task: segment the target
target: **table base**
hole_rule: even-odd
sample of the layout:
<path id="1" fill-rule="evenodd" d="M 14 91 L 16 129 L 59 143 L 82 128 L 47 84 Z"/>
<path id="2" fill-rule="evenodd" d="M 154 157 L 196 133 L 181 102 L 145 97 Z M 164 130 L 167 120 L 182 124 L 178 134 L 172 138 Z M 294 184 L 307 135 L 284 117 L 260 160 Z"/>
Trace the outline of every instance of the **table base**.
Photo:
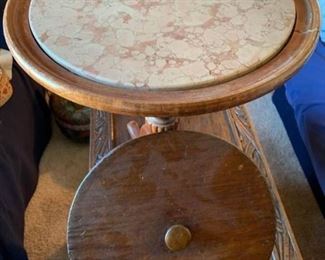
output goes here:
<path id="1" fill-rule="evenodd" d="M 128 123 L 127 126 L 128 131 L 131 138 L 134 139 L 145 135 L 158 133 L 165 132 L 171 130 L 176 130 L 178 125 L 178 120 L 174 117 L 145 117 L 145 123 L 141 125 L 140 125 L 135 121 L 133 120 Z"/>
<path id="2" fill-rule="evenodd" d="M 260 146 L 258 139 L 252 128 L 248 114 L 244 106 L 240 106 L 226 111 L 198 116 L 179 118 L 178 129 L 196 131 L 215 135 L 235 145 L 247 155 L 257 166 L 266 179 L 274 200 L 277 222 L 277 231 L 276 242 L 272 256 L 272 259 L 302 259 L 301 253 L 296 241 L 284 209 L 270 170 Z M 128 141 L 130 138 L 126 125 L 132 120 L 140 125 L 145 124 L 145 119 L 141 117 L 132 117 L 119 115 L 93 110 L 91 116 L 90 156 L 90 169 L 99 160 L 115 147 L 124 142 Z"/>

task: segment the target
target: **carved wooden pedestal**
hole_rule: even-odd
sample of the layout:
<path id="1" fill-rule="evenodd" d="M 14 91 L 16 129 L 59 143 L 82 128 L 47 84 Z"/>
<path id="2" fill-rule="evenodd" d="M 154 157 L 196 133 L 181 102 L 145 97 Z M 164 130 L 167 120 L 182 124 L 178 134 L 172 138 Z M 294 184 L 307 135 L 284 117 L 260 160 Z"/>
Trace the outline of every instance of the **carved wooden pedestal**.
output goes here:
<path id="1" fill-rule="evenodd" d="M 164 132 L 177 129 L 178 121 L 175 117 L 145 117 L 145 122 L 143 125 L 139 125 L 136 121 L 133 120 L 128 123 L 127 126 L 130 137 L 133 139 L 137 138 L 141 136 L 158 133 Z"/>
<path id="2" fill-rule="evenodd" d="M 181 130 L 189 130 L 212 134 L 217 136 L 239 147 L 248 157 L 252 159 L 266 178 L 269 188 L 273 197 L 277 221 L 277 229 L 276 242 L 272 256 L 272 259 L 302 259 L 302 257 L 284 209 L 273 178 L 256 135 L 250 123 L 249 116 L 244 106 L 240 106 L 226 111 L 198 116 L 180 118 L 178 128 Z M 144 119 L 110 114 L 104 112 L 92 110 L 91 127 L 90 164 L 90 168 L 109 151 L 118 145 L 130 139 L 126 125 L 129 121 L 134 120 L 140 125 L 144 123 Z"/>

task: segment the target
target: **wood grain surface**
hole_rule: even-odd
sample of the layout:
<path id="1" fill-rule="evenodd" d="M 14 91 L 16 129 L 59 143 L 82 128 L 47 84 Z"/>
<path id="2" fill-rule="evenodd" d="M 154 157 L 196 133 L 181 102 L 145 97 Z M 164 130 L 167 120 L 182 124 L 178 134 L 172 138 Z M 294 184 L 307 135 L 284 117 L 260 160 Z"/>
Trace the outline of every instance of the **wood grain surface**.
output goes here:
<path id="1" fill-rule="evenodd" d="M 4 31 L 8 46 L 17 62 L 32 78 L 52 92 L 72 101 L 87 106 L 101 110 L 121 114 L 149 116 L 173 116 L 201 114 L 224 109 L 250 101 L 274 89 L 294 74 L 304 63 L 311 54 L 318 39 L 320 23 L 319 10 L 317 0 L 295 0 L 297 15 L 297 20 L 294 31 L 286 45 L 279 54 L 252 72 L 221 84 L 203 86 L 199 89 L 158 91 L 139 89 L 120 89 L 90 81 L 76 75 L 64 69 L 48 57 L 39 47 L 33 37 L 29 27 L 28 16 L 29 0 L 22 1 L 8 0 L 4 16 Z"/>
<path id="2" fill-rule="evenodd" d="M 306 248 L 300 248 L 301 244 L 299 244 L 293 231 L 280 195 L 272 172 L 259 142 L 259 137 L 255 132 L 248 113 L 247 112 L 245 106 L 240 106 L 224 111 L 198 116 L 184 117 L 179 119 L 179 130 L 189 130 L 211 134 L 229 142 L 237 147 L 256 164 L 267 181 L 268 187 L 273 198 L 276 215 L 276 237 L 275 246 L 272 253 L 272 260 L 303 260 L 302 254 L 305 254 Z M 141 118 L 137 117 L 128 117 L 107 113 L 100 111 L 93 111 L 92 115 L 90 151 L 90 166 L 93 167 L 97 161 L 104 157 L 111 150 L 118 145 L 125 142 L 130 139 L 126 127 L 126 123 L 131 120 L 137 120 Z"/>
<path id="3" fill-rule="evenodd" d="M 212 136 L 194 132 L 173 131 L 165 133 L 146 136 L 123 144 L 113 151 L 93 169 L 83 182 L 76 195 L 70 214 L 68 228 L 68 248 L 71 259 L 113 259 L 226 259 L 269 259 L 274 245 L 275 235 L 275 219 L 271 197 L 264 179 L 254 164 L 236 148 L 228 143 Z M 165 231 L 174 224 L 185 225 L 192 232 L 192 240 L 186 249 L 171 254 L 164 244 Z"/>

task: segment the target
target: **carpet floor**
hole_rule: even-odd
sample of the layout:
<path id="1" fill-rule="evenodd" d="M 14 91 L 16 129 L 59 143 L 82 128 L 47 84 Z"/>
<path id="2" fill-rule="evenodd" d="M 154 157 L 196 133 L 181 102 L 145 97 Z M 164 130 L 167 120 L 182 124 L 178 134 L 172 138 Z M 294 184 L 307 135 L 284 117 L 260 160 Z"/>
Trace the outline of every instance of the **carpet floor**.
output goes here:
<path id="1" fill-rule="evenodd" d="M 52 138 L 42 158 L 40 166 L 40 175 L 37 189 L 27 209 L 25 220 L 25 246 L 30 259 L 32 260 L 57 259 L 68 259 L 66 245 L 66 235 L 67 219 L 69 208 L 76 190 L 88 170 L 88 156 L 89 146 L 86 144 L 78 144 L 71 141 L 63 136 L 55 125 Z"/>

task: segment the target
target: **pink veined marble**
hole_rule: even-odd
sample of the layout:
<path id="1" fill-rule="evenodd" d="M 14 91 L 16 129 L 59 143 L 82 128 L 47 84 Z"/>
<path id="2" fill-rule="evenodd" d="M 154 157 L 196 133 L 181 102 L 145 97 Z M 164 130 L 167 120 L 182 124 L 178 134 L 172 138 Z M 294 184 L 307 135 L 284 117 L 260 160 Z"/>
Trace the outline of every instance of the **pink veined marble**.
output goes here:
<path id="1" fill-rule="evenodd" d="M 124 88 L 180 89 L 198 87 L 222 82 L 249 72 L 264 63 L 278 53 L 285 44 L 292 32 L 295 21 L 295 5 L 293 0 L 32 0 L 29 13 L 30 25 L 34 36 L 41 47 L 51 58 L 64 67 L 80 76 L 112 86 Z"/>

